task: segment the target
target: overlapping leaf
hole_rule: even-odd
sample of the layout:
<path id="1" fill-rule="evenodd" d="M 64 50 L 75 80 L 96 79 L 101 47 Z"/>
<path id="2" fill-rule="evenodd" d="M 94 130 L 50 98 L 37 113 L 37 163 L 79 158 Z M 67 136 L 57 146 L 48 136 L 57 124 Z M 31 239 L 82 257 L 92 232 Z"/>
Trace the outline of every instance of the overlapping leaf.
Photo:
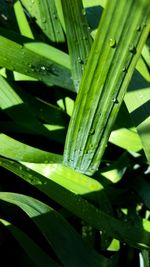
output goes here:
<path id="1" fill-rule="evenodd" d="M 96 208 L 86 200 L 64 188 L 56 183 L 37 173 L 28 169 L 23 166 L 20 166 L 13 162 L 1 158 L 0 162 L 0 166 L 2 166 L 7 169 L 12 171 L 25 180 L 39 189 L 46 194 L 55 201 L 74 214 L 85 221 L 90 225 L 99 230 L 103 231 L 112 237 L 118 239 L 127 243 L 134 247 L 139 248 L 150 249 L 150 224 L 147 220 L 143 220 L 142 226 L 136 225 L 132 225 L 128 222 L 124 222 L 119 220 Z"/>

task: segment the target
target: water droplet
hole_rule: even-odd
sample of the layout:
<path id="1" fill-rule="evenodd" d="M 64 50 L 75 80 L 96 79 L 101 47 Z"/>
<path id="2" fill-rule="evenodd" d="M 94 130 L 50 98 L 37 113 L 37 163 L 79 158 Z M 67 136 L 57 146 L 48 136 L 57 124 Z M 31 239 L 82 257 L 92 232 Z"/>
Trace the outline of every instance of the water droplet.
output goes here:
<path id="1" fill-rule="evenodd" d="M 127 72 L 127 67 L 123 67 L 122 71 L 125 72 Z"/>
<path id="2" fill-rule="evenodd" d="M 94 135 L 95 133 L 95 129 L 93 127 L 90 131 L 90 135 Z"/>
<path id="3" fill-rule="evenodd" d="M 79 80 L 74 80 L 74 84 L 75 88 L 79 88 L 80 82 Z"/>
<path id="4" fill-rule="evenodd" d="M 88 40 L 87 36 L 83 36 L 83 40 Z"/>
<path id="5" fill-rule="evenodd" d="M 82 14 L 85 16 L 86 15 L 86 11 L 83 7 L 82 12 Z"/>
<path id="6" fill-rule="evenodd" d="M 115 104 L 118 104 L 119 103 L 117 99 L 118 98 L 113 97 L 112 100 Z"/>
<path id="7" fill-rule="evenodd" d="M 112 38 L 109 39 L 109 44 L 111 48 L 115 48 L 116 46 L 116 40 Z"/>
<path id="8" fill-rule="evenodd" d="M 131 52 L 133 54 L 137 53 L 136 52 L 136 48 L 132 43 L 129 47 L 129 52 Z"/>
<path id="9" fill-rule="evenodd" d="M 146 27 L 146 22 L 143 22 L 142 25 L 143 28 Z"/>
<path id="10" fill-rule="evenodd" d="M 58 18 L 56 13 L 54 12 L 53 14 L 53 18 L 56 19 Z"/>
<path id="11" fill-rule="evenodd" d="M 19 170 L 22 170 L 24 168 L 21 166 L 19 166 Z"/>
<path id="12" fill-rule="evenodd" d="M 44 71 L 46 70 L 46 67 L 45 66 L 41 66 L 40 69 Z"/>
<path id="13" fill-rule="evenodd" d="M 27 65 L 29 66 L 32 72 L 36 71 L 35 70 L 35 66 L 34 66 L 31 64 Z"/>
<path id="14" fill-rule="evenodd" d="M 84 62 L 79 56 L 78 58 L 78 63 L 83 64 L 84 64 Z"/>
<path id="15" fill-rule="evenodd" d="M 137 31 L 141 31 L 141 26 L 139 24 L 136 29 Z"/>

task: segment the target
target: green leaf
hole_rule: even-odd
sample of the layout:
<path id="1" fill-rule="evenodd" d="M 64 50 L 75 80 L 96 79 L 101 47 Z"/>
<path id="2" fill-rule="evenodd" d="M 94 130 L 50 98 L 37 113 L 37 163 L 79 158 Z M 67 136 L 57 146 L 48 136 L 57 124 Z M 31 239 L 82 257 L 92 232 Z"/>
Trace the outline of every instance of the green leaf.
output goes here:
<path id="1" fill-rule="evenodd" d="M 150 89 L 149 87 L 145 88 L 139 88 L 138 84 L 134 87 L 133 88 L 131 83 L 130 89 L 125 96 L 125 102 L 127 107 L 129 111 L 134 124 L 136 126 L 143 148 L 144 151 L 147 158 L 148 163 L 150 164 L 150 140 L 149 136 L 150 130 Z"/>
<path id="2" fill-rule="evenodd" d="M 21 0 L 22 3 L 28 11 L 31 17 L 36 19 L 36 23 L 37 23 L 44 33 L 51 41 L 56 42 L 64 42 L 64 36 L 62 28 L 58 17 L 57 10 L 55 4 L 55 0 L 50 0 L 52 1 L 46 0 L 41 0 L 43 1 L 36 0 L 32 1 L 28 0 Z"/>
<path id="3" fill-rule="evenodd" d="M 136 68 L 139 72 L 146 80 L 150 82 L 150 74 L 146 64 L 142 56 L 141 56 L 138 61 L 136 67 Z"/>
<path id="4" fill-rule="evenodd" d="M 101 168 L 100 173 L 102 175 L 114 183 L 115 183 L 119 182 L 122 178 L 127 169 L 130 165 L 131 163 L 127 152 L 124 152 L 121 157 L 117 160 L 115 161 L 107 167 L 103 168 Z"/>
<path id="5" fill-rule="evenodd" d="M 61 87 L 62 85 L 62 79 L 63 81 L 63 87 L 67 89 L 73 89 L 72 80 L 71 82 L 70 73 L 67 67 L 68 65 L 64 67 L 65 62 L 62 61 L 65 56 L 65 54 L 57 49 L 52 47 L 45 44 L 42 45 L 41 43 L 34 44 L 32 39 L 21 37 L 5 30 L 1 29 L 0 42 L 0 49 L 2 52 L 0 56 L 0 65 L 10 70 L 19 72 L 37 79 L 40 80 L 49 85 L 53 84 L 57 85 Z M 19 40 L 18 44 L 15 40 Z"/>
<path id="6" fill-rule="evenodd" d="M 101 210 L 105 211 L 107 213 L 112 215 L 113 211 L 110 203 L 105 193 L 104 188 L 100 183 L 100 182 L 96 181 L 96 180 L 86 176 L 79 173 L 75 173 L 72 169 L 66 167 L 61 164 L 42 164 L 26 163 L 22 162 L 22 164 L 31 169 L 41 174 L 51 180 L 62 186 L 68 190 L 76 194 L 84 196 L 84 194 L 87 199 L 90 199 L 95 202 L 97 203 Z"/>
<path id="7" fill-rule="evenodd" d="M 106 0 L 83 0 L 83 4 L 87 9 L 87 7 L 91 7 L 100 5 L 104 7 L 106 4 Z"/>
<path id="8" fill-rule="evenodd" d="M 41 267 L 43 264 L 44 262 L 44 266 L 47 267 L 51 266 L 54 267 L 59 267 L 60 265 L 55 262 L 39 247 L 33 240 L 17 227 L 14 225 L 5 220 L 1 219 L 0 218 L 0 222 L 7 227 L 7 228 L 19 243 L 20 245 L 24 250 L 27 254 L 30 259 L 35 263 L 35 266 Z"/>
<path id="9" fill-rule="evenodd" d="M 87 266 L 91 267 L 93 263 L 93 265 L 97 267 L 101 267 L 106 266 L 109 261 L 105 257 L 101 256 L 91 249 L 85 246 L 81 238 L 70 224 L 57 212 L 50 207 L 36 199 L 21 194 L 1 192 L 0 195 L 0 199 L 2 200 L 16 205 L 24 211 L 33 221 L 37 226 L 48 242 L 52 247 L 58 257 L 64 266 Z"/>
<path id="10" fill-rule="evenodd" d="M 110 142 L 129 151 L 133 151 L 136 152 L 141 150 L 142 148 L 141 140 L 140 139 L 135 127 L 134 126 L 129 113 L 126 106 L 124 102 L 123 102 L 118 113 L 116 120 L 109 138 L 109 142 Z"/>
<path id="11" fill-rule="evenodd" d="M 88 24 L 86 18 L 86 10 L 83 8 L 82 1 L 78 0 L 74 1 L 75 0 L 61 0 L 64 17 L 66 30 L 67 40 L 71 62 L 72 76 L 74 83 L 74 85 L 77 92 L 78 90 L 81 79 L 85 64 L 86 64 L 90 49 L 91 49 L 92 40 L 90 36 L 90 33 L 88 28 Z"/>
<path id="12" fill-rule="evenodd" d="M 131 129 L 121 128 L 122 129 L 117 129 L 112 131 L 110 136 L 109 139 L 110 142 L 127 150 L 130 151 L 138 152 L 139 151 L 143 148 L 142 147 L 141 141 L 136 131 Z"/>
<path id="13" fill-rule="evenodd" d="M 26 181 L 34 186 L 47 195 L 66 209 L 78 217 L 82 219 L 90 225 L 95 228 L 103 232 L 108 234 L 109 236 L 119 240 L 125 242 L 131 246 L 141 249 L 150 249 L 150 222 L 146 220 L 141 221 L 141 225 L 131 225 L 128 221 L 127 223 L 119 220 L 98 209 L 80 196 L 73 193 L 59 185 L 53 181 L 23 166 L 12 161 L 0 158 L 0 166 L 1 166 L 13 172 Z M 65 172 L 64 175 L 65 178 Z"/>
<path id="14" fill-rule="evenodd" d="M 0 155 L 5 157 L 20 161 L 31 162 L 40 162 L 38 163 L 51 162 L 58 163 L 62 162 L 62 156 L 60 155 L 44 151 L 33 147 L 20 142 L 4 134 L 0 134 Z"/>
<path id="15" fill-rule="evenodd" d="M 78 171 L 92 176 L 98 168 L 102 157 L 105 150 L 112 127 L 122 102 L 130 80 L 143 46 L 147 38 L 149 31 L 149 20 L 150 8 L 148 0 L 140 2 L 131 0 L 127 6 L 125 0 L 122 1 L 108 1 L 106 8 L 104 10 L 98 29 L 97 34 L 92 47 L 81 83 L 78 95 L 75 103 L 75 107 L 70 122 L 65 145 L 64 156 L 64 164 Z"/>
<path id="16" fill-rule="evenodd" d="M 30 27 L 26 17 L 22 6 L 19 0 L 17 0 L 14 4 L 14 10 L 15 14 L 19 29 L 21 34 L 29 38 L 30 38 L 34 39 L 34 37 L 32 33 L 32 31 Z"/>

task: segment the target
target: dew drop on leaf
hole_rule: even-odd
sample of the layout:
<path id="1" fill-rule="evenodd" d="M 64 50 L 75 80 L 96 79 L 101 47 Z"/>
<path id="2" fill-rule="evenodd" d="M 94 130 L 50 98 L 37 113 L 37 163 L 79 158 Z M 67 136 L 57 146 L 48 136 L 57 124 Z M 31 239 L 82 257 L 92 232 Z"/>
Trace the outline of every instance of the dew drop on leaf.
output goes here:
<path id="1" fill-rule="evenodd" d="M 129 52 L 131 52 L 133 54 L 137 53 L 136 52 L 136 48 L 132 43 L 129 47 Z"/>
<path id="2" fill-rule="evenodd" d="M 86 11 L 83 7 L 82 12 L 82 14 L 85 16 L 86 15 Z"/>
<path id="3" fill-rule="evenodd" d="M 139 24 L 136 29 L 138 32 L 141 31 L 141 26 Z"/>
<path id="4" fill-rule="evenodd" d="M 95 133 L 95 129 L 93 127 L 90 131 L 90 135 L 94 135 Z"/>
<path id="5" fill-rule="evenodd" d="M 118 98 L 113 97 L 112 100 L 115 104 L 118 104 L 119 103 L 117 99 Z"/>
<path id="6" fill-rule="evenodd" d="M 41 66 L 41 70 L 45 71 L 46 69 L 46 67 L 45 66 Z"/>
<path id="7" fill-rule="evenodd" d="M 122 71 L 125 72 L 127 71 L 127 68 L 125 67 L 123 67 Z"/>
<path id="8" fill-rule="evenodd" d="M 109 44 L 111 48 L 115 48 L 116 46 L 116 40 L 112 38 L 109 39 Z"/>

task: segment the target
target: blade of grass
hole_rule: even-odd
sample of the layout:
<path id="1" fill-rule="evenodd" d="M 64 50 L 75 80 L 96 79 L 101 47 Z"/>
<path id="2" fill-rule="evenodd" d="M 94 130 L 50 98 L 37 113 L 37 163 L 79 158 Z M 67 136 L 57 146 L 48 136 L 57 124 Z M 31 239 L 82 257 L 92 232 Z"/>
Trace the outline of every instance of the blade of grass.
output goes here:
<path id="1" fill-rule="evenodd" d="M 36 23 L 37 23 L 44 33 L 51 41 L 56 42 L 64 42 L 64 34 L 60 23 L 55 4 L 55 0 L 50 0 L 52 1 L 46 0 L 41 0 L 43 1 L 36 0 L 32 1 L 28 0 L 21 0 L 22 3 L 29 13 L 31 17 L 36 19 Z"/>
<path id="2" fill-rule="evenodd" d="M 0 65 L 8 69 L 13 71 L 17 71 L 26 75 L 33 77 L 46 83 L 50 85 L 55 84 L 61 87 L 62 85 L 62 79 L 63 81 L 63 87 L 67 89 L 73 89 L 72 80 L 71 82 L 70 74 L 69 70 L 63 65 L 65 64 L 63 61 L 62 56 L 65 57 L 65 54 L 57 49 L 53 48 L 49 45 L 49 57 L 45 56 L 47 46 L 43 44 L 44 48 L 42 52 L 41 44 L 33 45 L 31 39 L 22 38 L 14 34 L 10 32 L 10 37 L 9 32 L 2 29 L 0 37 L 0 49 L 2 52 L 0 56 Z M 19 43 L 15 41 L 9 40 L 16 38 L 18 37 Z M 58 63 L 59 59 L 64 64 Z M 37 54 L 37 49 L 41 51 Z M 40 55 L 43 51 L 44 55 Z"/>
<path id="3" fill-rule="evenodd" d="M 16 205 L 24 211 L 33 221 L 37 226 L 55 252 L 58 257 L 64 266 L 68 267 L 73 266 L 80 266 L 91 267 L 93 263 L 94 267 L 106 267 L 109 262 L 106 258 L 98 254 L 93 250 L 85 246 L 80 236 L 68 222 L 57 212 L 50 207 L 36 199 L 23 195 L 14 193 L 0 192 L 0 199 L 2 200 Z"/>
<path id="4" fill-rule="evenodd" d="M 44 267 L 48 267 L 50 266 L 55 267 L 59 267 L 60 265 L 55 262 L 39 247 L 33 240 L 17 227 L 14 225 L 3 219 L 0 219 L 0 222 L 7 227 L 7 228 L 19 243 L 20 245 L 24 250 L 27 254 L 30 259 L 35 263 L 35 266 L 41 267 L 43 264 L 44 262 Z"/>
<path id="5" fill-rule="evenodd" d="M 65 23 L 66 32 L 67 40 L 71 62 L 72 76 L 74 84 L 76 91 L 78 91 L 81 79 L 85 64 L 86 64 L 90 49 L 91 49 L 92 40 L 90 36 L 90 33 L 88 28 L 88 24 L 86 18 L 86 12 L 84 8 L 83 9 L 82 1 L 78 0 L 74 1 L 75 0 L 61 0 L 64 17 Z"/>
<path id="6" fill-rule="evenodd" d="M 119 240 L 125 242 L 131 246 L 141 249 L 150 249 L 150 222 L 146 220 L 141 221 L 141 226 L 137 225 L 132 225 L 128 222 L 118 220 L 102 211 L 98 209 L 80 196 L 73 193 L 54 182 L 39 174 L 29 169 L 22 165 L 18 164 L 13 161 L 7 160 L 0 157 L 0 166 L 1 166 L 15 173 L 20 177 L 40 190 L 62 206 L 78 217 L 82 219 L 90 225 L 99 230 L 103 231 L 110 236 Z M 63 174 L 65 179 L 65 173 Z"/>
<path id="7" fill-rule="evenodd" d="M 51 180 L 62 186 L 68 190 L 76 194 L 82 195 L 82 196 L 92 200 L 98 204 L 99 208 L 109 214 L 113 215 L 113 210 L 109 201 L 105 193 L 103 186 L 97 181 L 96 180 L 78 173 L 73 173 L 75 172 L 71 169 L 66 167 L 60 164 L 40 164 L 28 163 L 20 162 L 24 165 L 30 169 L 31 169 L 41 174 Z M 64 174 L 65 172 L 65 176 L 64 178 Z"/>
<path id="8" fill-rule="evenodd" d="M 44 151 L 30 146 L 20 142 L 4 134 L 0 134 L 0 155 L 5 157 L 20 161 L 31 162 L 35 162 L 42 163 L 46 162 L 61 163 L 62 161 L 62 156 L 60 155 Z"/>
<path id="9" fill-rule="evenodd" d="M 120 2 L 116 1 L 107 2 L 108 3 L 103 13 L 96 37 L 93 44 L 81 83 L 78 95 L 75 103 L 75 107 L 70 122 L 65 145 L 64 156 L 64 164 L 80 172 L 92 175 L 98 168 L 102 157 L 114 122 L 118 112 L 131 77 L 140 54 L 149 32 L 149 20 L 150 8 L 148 0 L 140 1 L 130 1 L 128 5 L 126 5 L 126 1 L 124 0 Z"/>
<path id="10" fill-rule="evenodd" d="M 23 35 L 29 38 L 34 39 L 34 37 L 32 33 L 32 31 L 30 27 L 26 17 L 22 6 L 19 0 L 17 0 L 14 4 L 14 10 L 16 17 L 16 18 L 20 32 Z"/>

